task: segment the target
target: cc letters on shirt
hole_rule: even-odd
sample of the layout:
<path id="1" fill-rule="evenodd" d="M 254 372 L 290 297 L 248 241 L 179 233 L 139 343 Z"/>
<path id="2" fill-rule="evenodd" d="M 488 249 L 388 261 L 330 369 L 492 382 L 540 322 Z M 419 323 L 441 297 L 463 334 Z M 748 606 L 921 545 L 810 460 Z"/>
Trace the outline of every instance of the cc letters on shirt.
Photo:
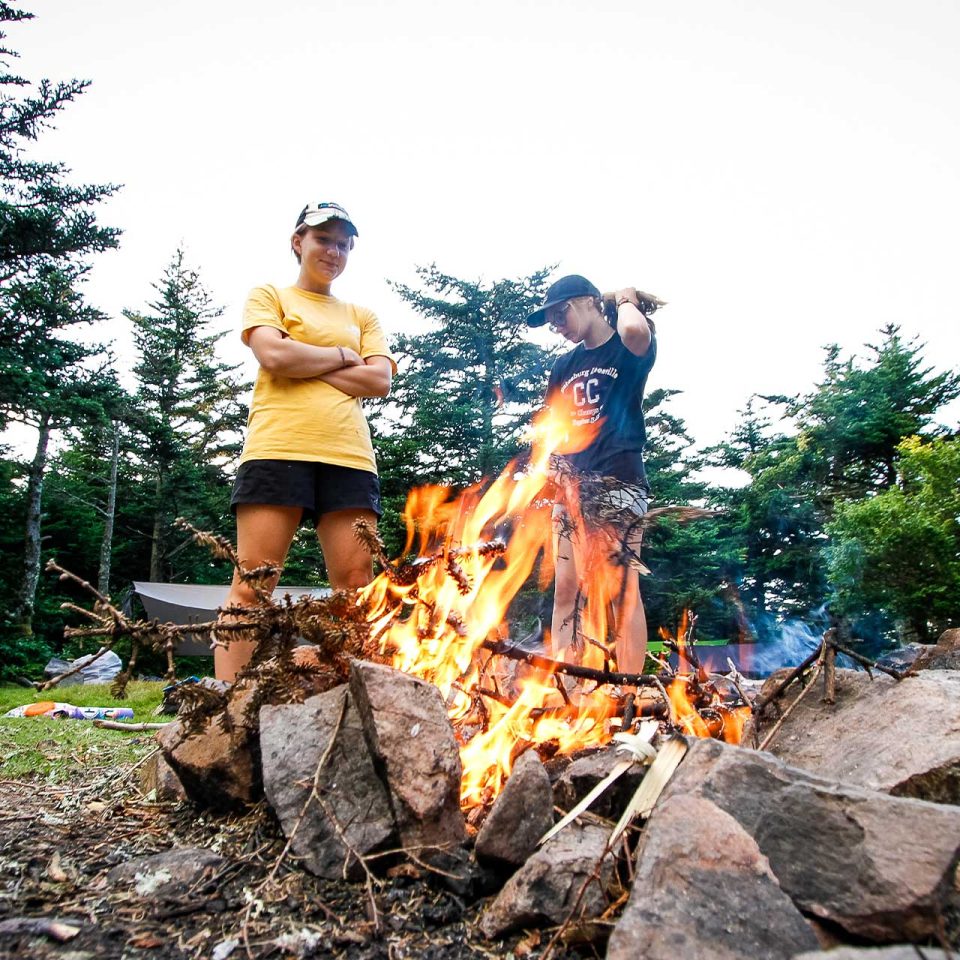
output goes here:
<path id="1" fill-rule="evenodd" d="M 613 382 L 619 377 L 619 371 L 614 367 L 594 367 L 587 370 L 578 371 L 561 384 L 561 392 L 571 398 L 575 408 L 574 425 L 579 426 L 596 422 L 602 415 L 605 401 Z"/>

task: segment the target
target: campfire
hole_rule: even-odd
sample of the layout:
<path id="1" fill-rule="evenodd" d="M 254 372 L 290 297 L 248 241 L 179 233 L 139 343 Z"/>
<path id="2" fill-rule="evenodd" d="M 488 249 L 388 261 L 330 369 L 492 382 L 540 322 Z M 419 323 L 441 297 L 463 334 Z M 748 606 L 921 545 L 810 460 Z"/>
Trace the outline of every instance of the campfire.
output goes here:
<path id="1" fill-rule="evenodd" d="M 533 423 L 531 452 L 525 462 L 513 461 L 488 488 L 474 487 L 457 496 L 441 486 L 412 490 L 404 514 L 407 529 L 406 556 L 416 549 L 416 559 L 391 563 L 381 556 L 383 571 L 363 593 L 373 638 L 395 668 L 433 683 L 440 689 L 460 743 L 463 768 L 461 801 L 464 809 L 488 805 L 499 793 L 518 755 L 533 747 L 544 758 L 606 744 L 616 732 L 628 732 L 641 717 L 654 717 L 685 733 L 737 743 L 749 707 L 734 683 L 719 686 L 692 652 L 695 618 L 685 614 L 677 639 L 664 635 L 668 646 L 678 651 L 685 670 L 672 671 L 665 661 L 650 658 L 659 674 L 636 675 L 617 672 L 610 608 L 622 587 L 624 560 L 638 568 L 641 563 L 629 546 L 637 524 L 648 524 L 669 507 L 640 518 L 627 513 L 619 525 L 619 544 L 591 543 L 584 515 L 571 509 L 572 536 L 584 538 L 589 552 L 587 581 L 581 584 L 574 629 L 577 664 L 555 661 L 538 655 L 530 643 L 511 639 L 508 618 L 511 603 L 539 565 L 538 580 L 541 591 L 552 581 L 553 500 L 558 492 L 570 504 L 582 503 L 588 516 L 597 491 L 574 488 L 589 481 L 572 475 L 556 457 L 589 443 L 588 434 L 569 439 L 569 417 L 547 410 Z M 683 519 L 703 512 L 679 507 Z"/>

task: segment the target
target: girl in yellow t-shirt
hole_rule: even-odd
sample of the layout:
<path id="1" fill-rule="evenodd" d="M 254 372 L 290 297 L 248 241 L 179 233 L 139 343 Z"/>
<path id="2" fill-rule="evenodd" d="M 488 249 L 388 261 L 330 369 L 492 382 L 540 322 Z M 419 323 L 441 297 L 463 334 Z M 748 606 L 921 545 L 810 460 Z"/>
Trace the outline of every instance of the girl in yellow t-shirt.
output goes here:
<path id="1" fill-rule="evenodd" d="M 355 539 L 352 524 L 361 517 L 374 527 L 380 514 L 379 484 L 369 430 L 361 406 L 361 397 L 387 396 L 396 366 L 376 317 L 370 310 L 340 301 L 331 295 L 331 284 L 344 271 L 358 231 L 346 211 L 335 203 L 308 204 L 298 217 L 290 245 L 300 266 L 296 285 L 282 289 L 266 286 L 253 289 L 244 308 L 242 336 L 260 364 L 251 404 L 247 435 L 231 502 L 236 514 L 238 557 L 246 570 L 263 565 L 282 566 L 299 523 L 306 518 L 315 524 L 332 589 L 356 590 L 372 578 L 372 560 Z M 214 649 L 216 678 L 232 681 L 252 656 L 253 642 L 238 640 Z M 226 605 L 253 606 L 257 602 L 253 591 L 235 575 Z"/>

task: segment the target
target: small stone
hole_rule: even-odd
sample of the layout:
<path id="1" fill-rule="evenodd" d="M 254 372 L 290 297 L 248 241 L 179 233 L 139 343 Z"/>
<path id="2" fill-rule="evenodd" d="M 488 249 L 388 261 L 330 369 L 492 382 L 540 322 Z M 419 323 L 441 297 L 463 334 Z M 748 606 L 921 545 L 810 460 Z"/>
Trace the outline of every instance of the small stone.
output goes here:
<path id="1" fill-rule="evenodd" d="M 658 806 L 678 795 L 705 798 L 732 816 L 755 839 L 782 888 L 805 914 L 821 919 L 859 939 L 873 942 L 922 941 L 937 937 L 942 919 L 957 909 L 960 892 L 955 885 L 957 864 L 960 857 L 960 808 L 887 795 L 814 776 L 764 753 L 702 739 L 690 742 L 688 752 L 662 794 Z"/>
<path id="2" fill-rule="evenodd" d="M 182 802 L 188 800 L 186 792 L 176 773 L 166 759 L 163 753 L 159 751 L 151 756 L 144 764 L 140 773 L 140 787 L 144 794 L 153 794 L 155 800 L 161 802 Z"/>
<path id="3" fill-rule="evenodd" d="M 221 856 L 205 848 L 188 847 L 174 849 L 158 854 L 131 860 L 112 868 L 106 877 L 111 884 L 135 884 L 138 895 L 148 898 L 155 896 L 171 899 L 184 895 L 205 878 L 212 877 L 226 862 Z"/>
<path id="4" fill-rule="evenodd" d="M 598 916 L 606 906 L 605 891 L 611 877 L 613 866 L 613 855 L 606 856 L 598 871 L 597 866 L 605 851 L 610 830 L 596 825 L 573 822 L 544 844 L 510 879 L 496 898 L 482 913 L 479 924 L 482 933 L 489 939 L 497 938 L 515 929 L 561 923 L 574 912 L 578 897 L 584 891 L 577 913 L 579 918 L 588 919 Z M 596 870 L 599 878 L 584 886 Z"/>
<path id="5" fill-rule="evenodd" d="M 188 736 L 182 720 L 171 722 L 158 732 L 157 738 L 166 759 L 170 763 L 191 800 L 217 810 L 234 811 L 258 800 L 262 795 L 256 718 L 252 723 L 247 711 L 257 691 L 254 682 L 230 688 L 226 710 L 226 730 L 219 713 L 209 717 L 198 732 Z"/>
<path id="6" fill-rule="evenodd" d="M 494 803 L 476 839 L 475 847 L 478 858 L 517 867 L 524 863 L 535 849 L 539 839 L 553 826 L 553 792 L 548 775 L 535 751 L 527 750 L 517 759 L 502 791 Z"/>
<path id="7" fill-rule="evenodd" d="M 375 769 L 359 717 L 345 684 L 296 704 L 265 706 L 260 711 L 260 744 L 265 792 L 287 837 L 293 836 L 292 849 L 312 873 L 328 879 L 361 879 L 364 870 L 350 850 L 362 857 L 386 843 L 396 831 L 386 789 Z M 316 783 L 319 799 L 311 795 L 321 758 L 325 758 Z"/>
<path id="8" fill-rule="evenodd" d="M 606 960 L 674 960 L 677 956 L 690 960 L 790 960 L 798 950 L 817 948 L 818 940 L 809 924 L 781 888 L 754 839 L 729 815 L 705 799 L 675 795 L 666 803 L 658 804 L 643 831 L 631 895 L 627 905 L 610 938 Z"/>
<path id="9" fill-rule="evenodd" d="M 602 780 L 611 772 L 615 765 L 624 759 L 625 754 L 611 746 L 574 759 L 563 771 L 554 786 L 554 801 L 561 810 L 570 811 Z M 644 768 L 637 764 L 624 773 L 599 796 L 590 806 L 590 812 L 609 819 L 618 819 L 643 780 Z"/>

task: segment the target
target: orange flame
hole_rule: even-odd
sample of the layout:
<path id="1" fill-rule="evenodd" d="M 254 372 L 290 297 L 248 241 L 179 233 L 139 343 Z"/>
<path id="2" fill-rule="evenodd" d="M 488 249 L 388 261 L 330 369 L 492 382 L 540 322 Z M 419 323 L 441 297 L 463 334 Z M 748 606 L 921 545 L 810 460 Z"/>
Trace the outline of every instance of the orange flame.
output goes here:
<path id="1" fill-rule="evenodd" d="M 548 495 L 554 476 L 552 457 L 585 448 L 595 436 L 599 424 L 572 427 L 573 418 L 558 398 L 533 421 L 530 456 L 522 466 L 515 460 L 484 490 L 476 486 L 453 498 L 446 487 L 424 487 L 410 492 L 404 514 L 407 532 L 404 555 L 417 548 L 412 575 L 399 577 L 396 570 L 385 571 L 363 590 L 374 640 L 396 668 L 429 681 L 439 687 L 460 741 L 463 770 L 461 800 L 465 808 L 486 804 L 498 794 L 517 756 L 526 748 L 565 753 L 609 741 L 618 703 L 604 688 L 569 696 L 557 677 L 520 667 L 514 679 L 496 673 L 503 661 L 484 654 L 484 642 L 505 640 L 507 613 L 512 600 L 531 574 L 539 558 L 541 589 L 552 579 L 552 498 Z M 612 557 L 613 544 L 607 537 L 585 534 L 576 496 L 566 496 L 571 522 L 588 552 L 580 632 L 594 640 L 581 655 L 584 664 L 601 668 L 616 659 L 608 644 L 608 607 L 622 589 L 623 568 Z"/>

